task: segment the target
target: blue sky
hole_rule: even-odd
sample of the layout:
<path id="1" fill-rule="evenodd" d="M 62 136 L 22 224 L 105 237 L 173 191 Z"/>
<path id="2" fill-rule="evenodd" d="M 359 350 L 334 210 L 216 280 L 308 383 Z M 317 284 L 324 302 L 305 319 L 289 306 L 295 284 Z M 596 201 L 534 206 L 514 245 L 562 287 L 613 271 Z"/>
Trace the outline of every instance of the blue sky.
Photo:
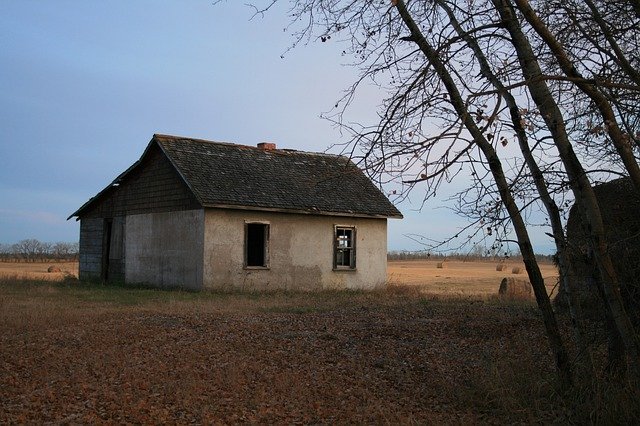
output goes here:
<path id="1" fill-rule="evenodd" d="M 339 131 L 318 115 L 330 109 L 356 76 L 356 70 L 344 65 L 340 47 L 330 43 L 314 43 L 294 49 L 281 58 L 293 40 L 291 35 L 283 30 L 288 21 L 283 9 L 275 9 L 263 17 L 250 20 L 253 12 L 239 1 L 232 0 L 213 6 L 211 0 L 57 1 L 7 0 L 0 1 L 0 206 L 0 243 L 12 243 L 28 237 L 48 241 L 77 241 L 79 224 L 65 218 L 138 158 L 155 132 L 252 145 L 264 141 L 275 141 L 279 147 L 323 152 L 333 143 L 342 141 Z M 437 239 L 454 233 L 463 222 L 444 209 L 437 198 L 417 213 L 410 200 L 399 205 L 406 219 L 389 221 L 389 250 L 422 248 L 402 235 L 417 232 Z M 348 117 L 353 121 L 374 121 L 380 94 L 371 88 L 364 90 Z M 419 191 L 414 198 L 419 206 Z"/>

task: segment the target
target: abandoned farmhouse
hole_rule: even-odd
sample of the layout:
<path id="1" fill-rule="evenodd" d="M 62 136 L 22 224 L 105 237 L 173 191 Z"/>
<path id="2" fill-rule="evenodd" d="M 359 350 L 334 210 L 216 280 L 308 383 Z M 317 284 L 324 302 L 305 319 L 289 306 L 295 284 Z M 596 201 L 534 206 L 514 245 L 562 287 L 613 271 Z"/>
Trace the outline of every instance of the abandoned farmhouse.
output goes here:
<path id="1" fill-rule="evenodd" d="M 141 157 L 110 184 L 71 215 L 80 221 L 80 279 L 142 283 L 163 287 L 181 287 L 195 290 L 229 288 L 252 289 L 359 289 L 383 286 L 386 280 L 387 218 L 402 218 L 401 213 L 352 161 L 342 156 L 281 149 L 270 143 L 262 143 L 255 147 L 155 134 Z"/>

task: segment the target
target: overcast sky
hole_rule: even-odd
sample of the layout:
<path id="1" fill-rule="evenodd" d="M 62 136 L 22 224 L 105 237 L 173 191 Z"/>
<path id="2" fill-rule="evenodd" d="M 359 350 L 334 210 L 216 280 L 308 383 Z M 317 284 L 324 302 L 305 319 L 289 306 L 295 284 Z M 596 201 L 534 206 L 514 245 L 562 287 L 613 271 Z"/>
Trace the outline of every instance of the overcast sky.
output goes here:
<path id="1" fill-rule="evenodd" d="M 65 218 L 139 158 L 154 132 L 252 145 L 262 141 L 274 141 L 279 147 L 310 151 L 325 151 L 334 142 L 341 142 L 339 131 L 318 115 L 330 109 L 356 76 L 355 69 L 346 66 L 336 43 L 315 43 L 294 49 L 281 58 L 293 40 L 291 35 L 283 30 L 288 21 L 283 10 L 275 9 L 261 18 L 250 20 L 253 12 L 240 1 L 232 0 L 213 6 L 211 0 L 117 0 L 105 1 L 67 0 L 1 0 L 0 5 L 0 229 L 0 243 L 12 243 L 28 237 L 48 241 L 78 241 L 79 223 Z M 406 219 L 389 221 L 389 250 L 422 248 L 404 235 L 416 232 L 435 239 L 456 233 L 464 221 L 454 218 L 435 198 L 420 212 L 415 211 L 421 199 L 419 191 L 412 200 L 398 204 Z M 374 121 L 379 94 L 373 88 L 364 91 L 349 116 L 350 120 Z M 539 237 L 538 251 L 547 251 L 548 241 Z"/>

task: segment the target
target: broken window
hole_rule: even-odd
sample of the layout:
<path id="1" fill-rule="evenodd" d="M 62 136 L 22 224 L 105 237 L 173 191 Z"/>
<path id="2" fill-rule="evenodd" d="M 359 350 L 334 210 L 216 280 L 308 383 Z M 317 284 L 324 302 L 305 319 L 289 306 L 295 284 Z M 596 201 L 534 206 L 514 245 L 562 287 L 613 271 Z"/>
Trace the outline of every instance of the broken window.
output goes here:
<path id="1" fill-rule="evenodd" d="M 268 267 L 268 254 L 269 232 L 269 224 L 261 223 L 245 223 L 245 265 L 248 267 Z"/>
<path id="2" fill-rule="evenodd" d="M 355 269 L 356 265 L 355 246 L 355 234 L 356 232 L 355 227 L 351 227 L 335 226 L 334 245 L 334 269 Z"/>

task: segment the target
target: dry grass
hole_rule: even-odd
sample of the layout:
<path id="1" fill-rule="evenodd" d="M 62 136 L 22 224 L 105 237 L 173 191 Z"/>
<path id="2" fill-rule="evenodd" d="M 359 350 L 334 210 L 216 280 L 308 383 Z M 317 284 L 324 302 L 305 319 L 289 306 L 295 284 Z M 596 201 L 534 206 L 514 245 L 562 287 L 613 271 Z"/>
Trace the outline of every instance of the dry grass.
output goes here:
<path id="1" fill-rule="evenodd" d="M 484 419 L 470 406 L 458 403 L 468 390 L 468 376 L 504 351 L 513 352 L 526 341 L 512 336 L 516 329 L 529 336 L 530 328 L 541 342 L 537 315 L 530 305 L 510 306 L 476 301 L 438 300 L 422 296 L 411 287 L 374 292 L 268 293 L 192 293 L 87 285 L 70 281 L 61 283 L 10 281 L 0 283 L 0 423 L 104 423 L 194 422 L 201 423 L 472 423 Z M 544 344 L 533 350 L 543 356 L 535 365 L 544 372 L 549 370 Z M 503 328 L 505 312 L 513 313 L 508 330 Z M 493 419 L 504 419 L 503 414 L 493 414 Z"/>
<path id="2" fill-rule="evenodd" d="M 502 279 L 509 275 L 509 268 L 525 268 L 521 262 L 506 262 L 503 270 L 497 270 L 495 262 L 487 261 L 468 262 L 456 261 L 446 261 L 447 269 L 438 269 L 437 264 L 441 262 L 426 260 L 415 260 L 411 261 L 388 261 L 388 282 L 392 285 L 405 285 L 418 287 L 421 292 L 440 295 L 486 297 L 497 295 Z M 556 267 L 550 263 L 541 263 L 540 267 L 549 293 L 554 289 L 557 282 L 558 274 Z"/>
<path id="3" fill-rule="evenodd" d="M 385 290 L 370 292 L 345 292 L 197 293 L 83 284 L 71 279 L 55 282 L 0 279 L 0 423 L 338 423 L 432 424 L 517 423 L 633 423 L 637 414 L 637 390 L 600 380 L 589 382 L 570 395 L 560 395 L 554 381 L 554 371 L 537 308 L 530 302 L 504 302 L 477 291 L 484 285 L 467 277 L 467 292 L 447 291 L 437 294 L 432 287 L 417 285 L 391 285 Z M 487 274 L 496 265 L 486 264 L 467 269 L 477 275 Z M 464 269 L 450 261 L 447 274 Z"/>
<path id="4" fill-rule="evenodd" d="M 79 266 L 78 262 L 0 262 L 0 279 L 4 279 L 9 278 L 27 280 L 43 280 L 60 281 L 69 276 L 78 276 L 78 270 Z M 50 265 L 59 268 L 61 272 L 47 272 Z"/>

